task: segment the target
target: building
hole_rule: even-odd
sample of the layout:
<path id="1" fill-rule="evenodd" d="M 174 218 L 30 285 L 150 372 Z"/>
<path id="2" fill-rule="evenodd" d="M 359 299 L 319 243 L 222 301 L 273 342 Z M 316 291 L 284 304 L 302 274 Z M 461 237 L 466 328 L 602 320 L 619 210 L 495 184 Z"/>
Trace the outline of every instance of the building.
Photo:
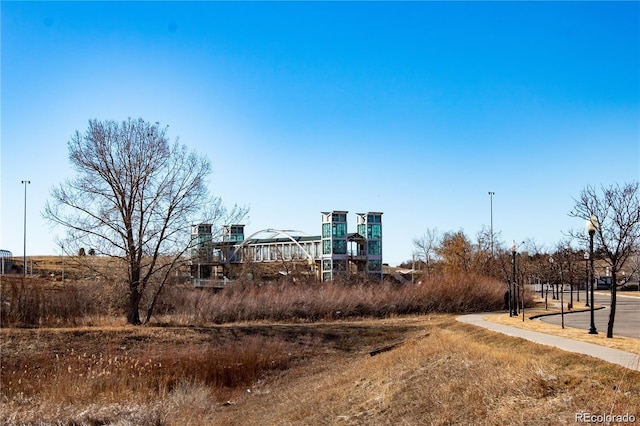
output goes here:
<path id="1" fill-rule="evenodd" d="M 329 212 L 322 212 L 321 234 L 317 236 L 309 235 L 300 231 L 269 229 L 259 231 L 247 237 L 244 234 L 244 225 L 238 224 L 223 226 L 220 239 L 214 240 L 211 224 L 192 225 L 191 236 L 193 246 L 191 253 L 191 274 L 195 285 L 209 285 L 222 282 L 237 275 L 240 268 L 249 264 L 291 265 L 324 281 L 339 279 L 347 279 L 354 274 L 381 281 L 383 276 L 382 261 L 382 212 L 356 213 L 357 232 L 348 233 L 347 211 L 336 210 Z M 279 273 L 289 273 L 280 269 Z"/>
<path id="2" fill-rule="evenodd" d="M 12 271 L 13 265 L 13 256 L 11 251 L 5 250 L 0 250 L 0 275 L 3 275 Z"/>

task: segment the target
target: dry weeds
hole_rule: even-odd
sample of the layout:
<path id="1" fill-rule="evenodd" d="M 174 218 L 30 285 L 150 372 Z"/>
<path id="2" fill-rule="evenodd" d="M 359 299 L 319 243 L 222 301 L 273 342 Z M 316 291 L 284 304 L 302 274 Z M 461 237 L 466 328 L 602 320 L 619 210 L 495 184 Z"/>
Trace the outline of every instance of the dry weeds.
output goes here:
<path id="1" fill-rule="evenodd" d="M 302 324 L 250 323 L 223 326 L 146 328 L 120 327 L 65 329 L 2 330 L 2 405 L 0 419 L 3 424 L 237 425 L 315 424 L 517 424 L 528 425 L 573 424 L 576 412 L 640 415 L 640 373 L 577 355 L 542 346 L 456 322 L 453 316 L 434 315 L 373 320 Z M 181 379 L 164 386 L 143 374 L 130 378 L 128 384 L 107 391 L 97 384 L 98 368 L 118 359 L 122 366 L 148 363 L 146 369 L 166 368 L 165 377 L 185 352 L 198 359 L 198 353 L 242 346 L 248 338 L 265 345 L 275 341 L 278 355 L 285 353 L 286 364 L 261 372 L 249 383 L 227 388 L 197 376 L 180 373 Z M 55 355 L 60 374 L 69 366 L 85 365 L 85 370 L 73 370 L 66 378 L 50 378 L 49 386 L 7 390 L 7 366 L 14 365 L 24 371 L 39 372 L 44 385 L 46 367 L 36 361 Z M 399 342 L 398 347 L 371 357 L 371 349 Z M 123 366 L 110 374 L 134 373 L 138 370 Z"/>
<path id="2" fill-rule="evenodd" d="M 309 366 L 281 380 L 259 386 L 252 396 L 213 417 L 215 424 L 239 424 L 238 419 L 247 424 L 417 424 L 445 425 L 454 424 L 517 424 L 528 425 L 573 424 L 576 412 L 608 413 L 640 415 L 640 374 L 577 355 L 568 355 L 564 352 L 467 326 L 449 324 L 450 319 L 440 317 L 432 321 L 424 320 L 422 331 L 429 330 L 429 336 L 420 335 L 394 350 L 372 357 L 364 355 L 328 360 L 319 365 Z"/>
<path id="3" fill-rule="evenodd" d="M 488 309 L 502 303 L 502 287 L 489 280 L 467 280 L 452 276 L 428 287 L 271 285 L 238 289 L 217 295 L 175 287 L 161 304 L 162 317 L 146 328 L 123 325 L 123 318 L 102 307 L 91 307 L 83 301 L 101 299 L 103 287 L 92 283 L 80 287 L 75 299 L 46 295 L 61 294 L 56 283 L 34 288 L 14 288 L 10 294 L 3 293 L 3 305 L 13 310 L 3 317 L 0 381 L 0 423 L 12 425 L 96 425 L 100 424 L 137 425 L 414 424 L 520 424 L 524 425 L 573 424 L 575 413 L 631 414 L 640 420 L 640 374 L 599 361 L 459 323 L 452 316 L 431 313 L 439 309 L 450 312 Z M 55 310 L 70 300 L 75 314 L 62 318 Z M 6 328 L 6 320 L 40 328 Z M 390 350 L 371 357 L 371 350 L 391 346 Z M 29 318 L 21 318 L 20 306 L 28 310 Z M 48 323 L 59 328 L 43 327 Z"/>

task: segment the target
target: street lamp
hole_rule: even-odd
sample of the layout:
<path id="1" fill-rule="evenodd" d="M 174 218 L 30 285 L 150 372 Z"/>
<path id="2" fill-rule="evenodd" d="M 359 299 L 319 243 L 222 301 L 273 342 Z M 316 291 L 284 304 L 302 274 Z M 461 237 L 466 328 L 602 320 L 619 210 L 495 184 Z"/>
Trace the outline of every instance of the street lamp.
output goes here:
<path id="1" fill-rule="evenodd" d="M 490 230 L 491 236 L 490 235 L 491 252 L 493 258 L 494 252 L 494 246 L 493 225 L 493 212 L 492 201 L 493 197 L 496 193 L 491 191 L 488 193 L 490 197 Z"/>
<path id="2" fill-rule="evenodd" d="M 595 326 L 594 317 L 594 307 L 595 303 L 594 298 L 594 273 L 593 250 L 593 241 L 595 233 L 598 227 L 598 223 L 596 218 L 592 215 L 586 222 L 586 229 L 589 235 L 589 251 L 590 273 L 590 293 L 591 297 L 590 316 L 590 325 L 589 334 L 598 334 Z"/>
<path id="3" fill-rule="evenodd" d="M 22 180 L 20 183 L 24 185 L 24 219 L 23 224 L 24 224 L 23 255 L 23 274 L 25 277 L 27 273 L 26 252 L 26 220 L 27 212 L 26 208 L 27 204 L 27 184 L 31 184 L 29 180 Z"/>
<path id="4" fill-rule="evenodd" d="M 554 261 L 553 257 L 549 256 L 549 261 L 551 265 L 551 270 L 547 284 L 547 287 L 545 297 L 545 309 L 548 309 L 548 291 L 550 284 L 552 288 L 552 298 L 554 298 L 553 293 L 553 284 L 550 283 L 551 277 L 553 277 L 553 265 Z"/>
<path id="5" fill-rule="evenodd" d="M 62 243 L 61 246 L 62 268 L 62 282 L 64 286 L 65 280 L 64 261 L 64 243 Z"/>
<path id="6" fill-rule="evenodd" d="M 585 268 L 586 284 L 585 293 L 586 301 L 585 306 L 588 307 L 590 306 L 589 301 L 589 262 L 590 256 L 588 252 L 585 252 L 584 256 L 585 262 Z"/>
<path id="7" fill-rule="evenodd" d="M 512 273 L 513 287 L 512 296 L 513 316 L 518 316 L 517 303 L 518 301 L 516 293 L 517 288 L 516 279 L 516 252 L 517 248 L 514 240 L 512 247 Z"/>
<path id="8" fill-rule="evenodd" d="M 561 288 L 559 298 L 560 296 L 561 316 L 561 326 L 563 330 L 564 328 L 564 304 L 563 299 L 564 287 L 563 280 L 562 267 L 562 263 L 561 261 L 559 265 L 560 279 L 560 286 Z M 554 265 L 554 261 L 553 257 L 549 257 L 549 261 L 551 264 L 552 273 L 553 273 Z M 557 285 L 556 288 L 557 290 Z"/>

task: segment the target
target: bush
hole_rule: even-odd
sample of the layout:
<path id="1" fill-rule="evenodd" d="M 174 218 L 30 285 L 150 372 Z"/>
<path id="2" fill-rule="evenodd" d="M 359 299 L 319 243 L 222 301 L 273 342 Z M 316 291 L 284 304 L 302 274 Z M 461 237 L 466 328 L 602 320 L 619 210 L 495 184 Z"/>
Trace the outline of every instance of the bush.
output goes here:
<path id="1" fill-rule="evenodd" d="M 278 321 L 295 320 L 313 321 L 352 317 L 386 317 L 392 315 L 421 314 L 430 312 L 459 313 L 498 310 L 503 305 L 504 284 L 490 278 L 472 275 L 451 275 L 428 280 L 416 285 L 400 285 L 388 283 L 369 283 L 351 284 L 331 282 L 321 283 L 287 284 L 279 283 L 236 285 L 217 293 L 191 288 L 173 288 L 162 296 L 164 312 L 171 312 L 165 319 L 183 324 L 226 323 L 241 321 L 268 320 Z"/>
<path id="2" fill-rule="evenodd" d="M 432 312 L 459 313 L 496 310 L 502 308 L 504 289 L 503 283 L 490 278 L 474 275 L 447 275 L 426 280 L 414 285 L 401 285 L 389 283 L 305 282 L 238 283 L 218 293 L 186 286 L 168 285 L 159 298 L 155 312 L 156 320 L 173 324 L 198 324 L 261 320 L 280 321 L 313 321 L 360 317 L 386 317 L 394 315 L 420 314 Z M 37 326 L 59 327 L 93 323 L 97 317 L 121 317 L 125 311 L 127 289 L 116 283 L 97 281 L 80 281 L 63 285 L 43 279 L 15 278 L 2 282 L 2 326 L 32 327 Z"/>
<path id="3" fill-rule="evenodd" d="M 60 285 L 53 284 L 46 280 L 34 278 L 11 278 L 4 277 L 1 292 L 1 327 L 73 326 L 78 324 L 85 318 L 96 313 L 99 301 L 88 292 L 84 291 L 76 284 Z"/>

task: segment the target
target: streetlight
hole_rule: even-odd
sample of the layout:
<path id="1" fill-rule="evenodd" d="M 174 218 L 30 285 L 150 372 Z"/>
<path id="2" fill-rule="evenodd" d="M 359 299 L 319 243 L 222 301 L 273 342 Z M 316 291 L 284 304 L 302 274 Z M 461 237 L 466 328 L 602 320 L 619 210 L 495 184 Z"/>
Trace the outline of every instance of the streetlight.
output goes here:
<path id="1" fill-rule="evenodd" d="M 24 225 L 23 254 L 23 274 L 25 277 L 27 272 L 26 253 L 26 220 L 27 212 L 26 214 L 27 198 L 27 184 L 32 183 L 28 180 L 22 180 L 21 182 L 24 186 L 24 219 L 23 223 Z"/>
<path id="2" fill-rule="evenodd" d="M 594 284 L 593 280 L 594 276 L 593 248 L 593 243 L 594 235 L 598 227 L 598 223 L 596 218 L 592 215 L 586 222 L 586 229 L 589 235 L 589 251 L 590 273 L 590 292 L 591 296 L 590 317 L 590 325 L 589 334 L 598 334 L 595 326 L 594 317 L 594 307 L 595 303 L 594 298 Z"/>
<path id="3" fill-rule="evenodd" d="M 589 301 L 589 262 L 590 256 L 588 252 L 584 253 L 585 264 L 585 268 L 586 286 L 585 291 L 586 301 L 585 306 L 588 307 L 590 306 Z"/>
<path id="4" fill-rule="evenodd" d="M 491 234 L 490 239 L 492 258 L 494 254 L 494 249 L 493 222 L 493 212 L 492 201 L 493 197 L 496 193 L 491 191 L 488 193 L 490 197 L 490 232 Z"/>
<path id="5" fill-rule="evenodd" d="M 513 310 L 513 316 L 518 316 L 517 305 L 517 298 L 516 291 L 517 287 L 516 280 L 516 252 L 517 248 L 514 240 L 512 247 L 512 273 L 513 287 L 512 296 L 513 304 L 512 302 Z"/>
<path id="6" fill-rule="evenodd" d="M 65 280 L 64 261 L 64 243 L 62 243 L 61 246 L 62 268 L 62 283 L 64 286 Z"/>
<path id="7" fill-rule="evenodd" d="M 561 262 L 559 266 L 560 270 L 560 284 L 561 288 L 560 293 L 560 297 L 561 303 L 560 301 L 561 309 L 561 326 L 563 330 L 564 328 L 564 307 L 563 298 L 564 288 L 562 270 L 562 264 Z M 549 257 L 549 262 L 551 263 L 552 273 L 553 271 L 554 260 L 553 257 Z"/>

